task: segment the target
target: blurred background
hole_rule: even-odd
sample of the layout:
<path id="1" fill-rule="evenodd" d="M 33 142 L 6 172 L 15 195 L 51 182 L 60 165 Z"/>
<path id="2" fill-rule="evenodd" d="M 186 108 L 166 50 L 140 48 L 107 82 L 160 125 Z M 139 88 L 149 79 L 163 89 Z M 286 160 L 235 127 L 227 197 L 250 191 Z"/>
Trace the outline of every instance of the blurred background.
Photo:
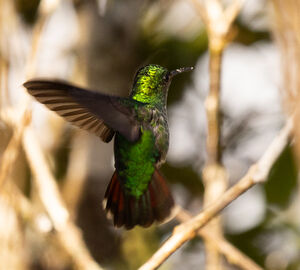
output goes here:
<path id="1" fill-rule="evenodd" d="M 0 270 L 94 269 L 93 259 L 106 269 L 136 269 L 145 262 L 171 233 L 176 221 L 146 229 L 136 228 L 130 231 L 114 228 L 102 210 L 102 199 L 113 172 L 113 143 L 105 144 L 99 138 L 73 127 L 55 114 L 30 98 L 22 86 L 27 79 L 39 77 L 64 79 L 90 89 L 125 97 L 130 91 L 136 70 L 145 64 L 154 63 L 172 69 L 185 66 L 195 66 L 194 72 L 176 77 L 170 86 L 168 105 L 170 132 L 170 147 L 166 164 L 161 169 L 168 180 L 177 203 L 196 215 L 203 207 L 203 188 L 201 174 L 206 158 L 205 142 L 206 136 L 206 120 L 204 103 L 208 90 L 208 43 L 207 32 L 191 1 L 183 0 L 170 1 L 62 0 L 0 0 L 0 249 Z M 245 2 L 233 28 L 232 41 L 225 50 L 222 67 L 221 98 L 223 162 L 229 173 L 229 185 L 234 184 L 262 154 L 283 125 L 286 115 L 295 104 L 295 100 L 289 90 L 298 91 L 300 84 L 287 87 L 288 77 L 292 70 L 297 74 L 300 61 L 300 53 L 287 57 L 286 50 L 300 43 L 300 35 L 283 19 L 300 17 L 298 1 L 284 1 L 250 0 Z M 291 148 L 287 147 L 274 166 L 265 184 L 256 186 L 241 196 L 223 211 L 223 222 L 227 239 L 265 269 L 300 270 L 300 191 L 295 159 Z M 180 248 L 160 269 L 204 269 L 205 256 L 203 242 L 199 237 Z M 85 253 L 91 264 L 90 269 L 80 266 L 80 255 Z M 56 233 L 68 220 L 72 221 L 64 234 Z M 30 132 L 22 133 L 29 120 L 32 109 Z M 224 269 L 237 269 L 227 263 Z M 82 246 L 84 251 L 69 251 Z"/>

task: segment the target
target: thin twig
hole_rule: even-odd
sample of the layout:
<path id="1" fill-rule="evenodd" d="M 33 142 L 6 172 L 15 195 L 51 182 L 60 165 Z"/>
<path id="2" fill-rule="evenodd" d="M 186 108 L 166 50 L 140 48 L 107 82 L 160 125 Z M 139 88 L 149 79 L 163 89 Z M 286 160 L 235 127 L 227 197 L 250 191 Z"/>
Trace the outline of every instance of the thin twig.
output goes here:
<path id="1" fill-rule="evenodd" d="M 27 220 L 32 219 L 34 215 L 33 212 L 33 207 L 30 201 L 26 198 L 12 180 L 7 182 L 3 188 L 3 191 L 1 195 L 2 198 L 7 198 L 7 200 L 13 208 L 23 219 L 23 220 Z"/>
<path id="2" fill-rule="evenodd" d="M 12 136 L 4 153 L 3 153 L 0 171 L 0 193 L 6 180 L 9 176 L 15 162 L 18 156 L 18 155 L 20 148 L 23 131 L 28 124 L 30 123 L 31 119 L 31 114 L 29 111 L 25 111 L 23 116 L 19 124 L 14 126 L 13 136 Z"/>
<path id="3" fill-rule="evenodd" d="M 205 225 L 202 229 L 198 230 L 197 234 L 204 239 L 208 240 L 214 244 L 217 250 L 225 256 L 229 262 L 245 270 L 261 270 L 263 269 L 259 266 L 252 260 L 244 254 L 225 239 L 215 234 Z M 181 208 L 180 208 L 176 217 L 180 222 L 185 222 L 191 219 L 192 215 L 187 211 Z"/>
<path id="4" fill-rule="evenodd" d="M 51 15 L 57 8 L 60 3 L 61 0 L 42 0 L 39 5 L 38 14 L 38 19 L 34 26 L 33 31 L 31 50 L 31 51 L 26 69 L 26 77 L 30 79 L 31 78 L 33 77 L 36 70 L 38 51 L 39 46 L 42 35 L 42 32 L 44 28 L 45 24 Z"/>
<path id="5" fill-rule="evenodd" d="M 88 169 L 88 157 L 89 147 L 88 141 L 87 134 L 84 132 L 77 131 L 74 135 L 72 139 L 71 148 L 71 153 L 70 151 L 68 166 L 65 178 L 63 182 L 62 191 L 62 195 L 68 207 L 70 213 L 74 218 L 79 201 L 80 201 L 84 183 L 87 177 Z"/>
<path id="6" fill-rule="evenodd" d="M 290 119 L 278 135 L 272 142 L 257 163 L 251 166 L 245 176 L 236 184 L 228 190 L 216 201 L 209 206 L 199 214 L 190 220 L 174 228 L 172 235 L 161 247 L 144 265 L 139 268 L 141 270 L 146 270 L 155 269 L 161 265 L 168 257 L 186 242 L 194 237 L 199 229 L 203 227 L 206 224 L 223 209 L 243 193 L 256 184 L 262 182 L 266 181 L 268 175 L 272 166 L 287 145 L 292 131 L 292 120 Z"/>
<path id="7" fill-rule="evenodd" d="M 225 15 L 226 19 L 230 25 L 231 25 L 238 15 L 245 1 L 246 0 L 233 0 L 231 5 L 229 5 L 225 11 Z"/>
<path id="8" fill-rule="evenodd" d="M 59 192 L 56 182 L 47 163 L 47 161 L 39 144 L 38 143 L 38 139 L 35 134 L 35 133 L 31 127 L 29 127 L 24 131 L 23 141 L 23 145 L 29 164 L 31 170 L 34 176 L 35 184 L 37 190 L 40 196 L 40 198 L 47 212 L 53 221 L 55 229 L 60 230 L 67 223 L 69 216 L 68 211 L 61 198 Z"/>

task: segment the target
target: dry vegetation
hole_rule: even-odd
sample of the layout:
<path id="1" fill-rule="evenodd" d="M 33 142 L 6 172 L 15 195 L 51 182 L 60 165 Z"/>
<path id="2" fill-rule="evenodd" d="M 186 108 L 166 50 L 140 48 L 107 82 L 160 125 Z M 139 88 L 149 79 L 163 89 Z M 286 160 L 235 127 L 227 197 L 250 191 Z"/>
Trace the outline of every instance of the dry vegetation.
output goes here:
<path id="1" fill-rule="evenodd" d="M 24 69 L 21 81 L 36 75 L 37 58 L 45 25 L 61 1 L 41 0 L 36 21 L 33 27 L 30 53 L 25 57 L 17 46 L 22 44 L 18 28 L 24 27 L 15 9 L 13 1 L 0 0 L 0 119 L 1 123 L 0 138 L 1 161 L 0 178 L 0 269 L 31 269 L 37 260 L 46 269 L 65 269 L 71 265 L 74 269 L 102 269 L 92 256 L 82 236 L 81 230 L 75 222 L 84 184 L 88 174 L 88 150 L 87 135 L 75 132 L 71 137 L 71 150 L 68 155 L 66 172 L 62 180 L 57 178 L 54 173 L 54 149 L 59 148 L 64 130 L 63 122 L 52 115 L 47 118 L 47 122 L 53 130 L 53 136 L 58 140 L 48 149 L 41 145 L 40 134 L 32 123 L 32 113 L 33 103 L 21 87 L 13 90 L 23 96 L 18 104 L 13 100 L 9 80 L 11 66 L 22 65 Z M 218 213 L 243 193 L 256 184 L 267 181 L 269 172 L 277 159 L 288 144 L 292 131 L 296 141 L 295 151 L 300 158 L 300 129 L 297 124 L 300 118 L 299 104 L 300 100 L 300 78 L 299 74 L 300 60 L 300 5 L 297 0 L 273 0 L 269 3 L 274 19 L 274 33 L 282 54 L 282 72 L 284 76 L 282 91 L 285 97 L 285 105 L 290 119 L 270 144 L 263 155 L 234 186 L 228 188 L 228 173 L 222 163 L 222 153 L 220 145 L 221 124 L 220 117 L 220 83 L 222 56 L 223 52 L 234 37 L 232 26 L 239 13 L 244 1 L 240 0 L 231 0 L 225 9 L 220 0 L 192 0 L 191 3 L 203 21 L 208 32 L 210 60 L 210 91 L 205 103 L 208 123 L 207 146 L 207 160 L 202 173 L 205 190 L 204 197 L 204 209 L 199 209 L 199 214 L 193 216 L 179 206 L 176 218 L 180 224 L 175 227 L 171 236 L 140 269 L 156 269 L 184 243 L 198 236 L 204 240 L 207 259 L 205 269 L 211 270 L 224 269 L 223 255 L 229 264 L 235 265 L 242 269 L 263 269 L 257 263 L 229 242 L 224 235 L 221 218 Z M 81 81 L 86 81 L 85 76 L 75 71 Z M 87 18 L 85 14 L 80 19 L 82 23 L 86 23 Z M 91 38 L 84 36 L 82 43 L 87 42 Z M 79 56 L 79 64 L 83 63 Z"/>

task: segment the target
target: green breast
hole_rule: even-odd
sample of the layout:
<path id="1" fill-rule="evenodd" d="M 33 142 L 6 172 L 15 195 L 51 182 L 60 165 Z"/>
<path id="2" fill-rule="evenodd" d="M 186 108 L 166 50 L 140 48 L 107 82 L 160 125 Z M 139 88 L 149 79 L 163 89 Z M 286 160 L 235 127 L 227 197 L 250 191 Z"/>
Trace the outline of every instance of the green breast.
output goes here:
<path id="1" fill-rule="evenodd" d="M 137 198 L 142 195 L 147 188 L 155 169 L 155 164 L 159 154 L 155 147 L 155 138 L 153 134 L 150 130 L 147 130 L 142 132 L 140 139 L 136 142 L 133 143 L 128 141 L 122 136 L 119 134 L 116 135 L 115 142 L 115 163 L 118 173 L 121 178 L 126 189 L 129 193 Z"/>

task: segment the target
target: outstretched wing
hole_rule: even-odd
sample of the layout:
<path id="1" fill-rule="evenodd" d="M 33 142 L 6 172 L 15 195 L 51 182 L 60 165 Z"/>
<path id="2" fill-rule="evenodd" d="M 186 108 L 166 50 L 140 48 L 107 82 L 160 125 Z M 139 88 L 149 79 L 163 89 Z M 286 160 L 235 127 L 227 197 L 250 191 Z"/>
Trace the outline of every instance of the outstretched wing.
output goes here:
<path id="1" fill-rule="evenodd" d="M 112 138 L 116 130 L 130 141 L 134 141 L 138 139 L 140 134 L 140 125 L 136 119 L 134 107 L 139 103 L 135 101 L 127 98 L 116 97 L 86 90 L 61 81 L 35 80 L 31 80 L 24 83 L 24 87 L 26 87 L 29 93 L 39 101 L 58 114 L 79 127 L 94 133 L 104 141 L 109 142 Z"/>

